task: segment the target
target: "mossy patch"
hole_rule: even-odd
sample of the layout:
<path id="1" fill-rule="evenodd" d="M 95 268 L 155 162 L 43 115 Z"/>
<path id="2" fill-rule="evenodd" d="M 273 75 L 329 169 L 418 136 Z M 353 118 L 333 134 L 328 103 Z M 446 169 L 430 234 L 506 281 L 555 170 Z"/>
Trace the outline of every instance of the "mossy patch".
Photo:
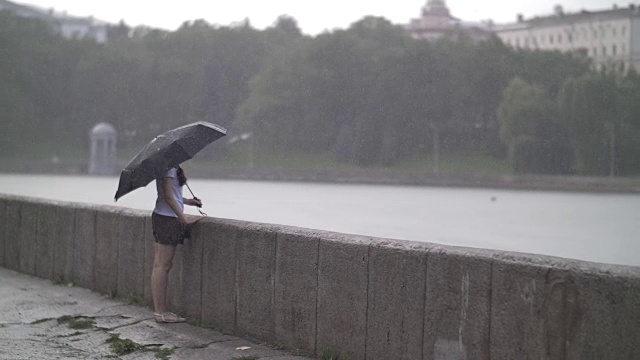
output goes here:
<path id="1" fill-rule="evenodd" d="M 54 319 L 50 318 L 45 318 L 43 319 L 39 319 L 32 322 L 30 323 L 34 325 L 43 323 Z"/>
<path id="2" fill-rule="evenodd" d="M 340 352 L 336 349 L 332 347 L 323 350 L 320 357 L 320 360 L 348 360 L 348 357 L 346 357 L 340 354 Z"/>
<path id="3" fill-rule="evenodd" d="M 162 348 L 153 350 L 155 353 L 155 357 L 158 359 L 164 360 L 168 360 L 175 350 L 175 348 Z"/>
<path id="4" fill-rule="evenodd" d="M 175 348 L 152 348 L 135 342 L 129 339 L 121 339 L 119 334 L 111 334 L 109 339 L 105 342 L 110 343 L 112 352 L 117 356 L 121 356 L 129 354 L 136 352 L 155 352 L 155 358 L 165 360 L 169 359 L 174 352 Z"/>
<path id="5" fill-rule="evenodd" d="M 78 317 L 66 315 L 58 318 L 58 324 L 66 324 L 69 328 L 77 330 L 90 329 L 95 327 L 95 319 L 91 318 L 79 316 Z"/>
<path id="6" fill-rule="evenodd" d="M 142 345 L 137 343 L 129 339 L 121 339 L 118 334 L 111 334 L 109 339 L 106 340 L 107 343 L 110 343 L 112 351 L 117 355 L 121 356 L 132 353 L 137 351 L 141 351 L 147 349 Z"/>
<path id="7" fill-rule="evenodd" d="M 141 296 L 134 294 L 130 294 L 127 299 L 127 303 L 131 305 L 143 306 L 145 305 L 145 301 Z"/>

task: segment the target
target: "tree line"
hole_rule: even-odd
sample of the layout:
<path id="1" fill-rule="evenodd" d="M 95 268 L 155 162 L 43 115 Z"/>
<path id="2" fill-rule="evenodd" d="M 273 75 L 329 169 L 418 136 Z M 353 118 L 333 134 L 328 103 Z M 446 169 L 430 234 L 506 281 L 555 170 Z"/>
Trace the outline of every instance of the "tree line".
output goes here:
<path id="1" fill-rule="evenodd" d="M 640 81 L 634 71 L 595 71 L 583 54 L 513 50 L 494 38 L 479 43 L 459 33 L 432 43 L 411 38 L 404 29 L 380 17 L 366 17 L 346 28 L 311 37 L 302 34 L 295 20 L 284 15 L 266 30 L 256 30 L 247 22 L 230 27 L 214 26 L 202 20 L 185 22 L 176 32 L 143 27 L 131 28 L 123 23 L 108 28 L 109 41 L 102 45 L 86 39 L 65 40 L 39 20 L 20 18 L 8 12 L 0 12 L 0 116 L 4 130 L 0 132 L 0 149 L 4 153 L 31 151 L 48 153 L 61 146 L 71 149 L 87 149 L 88 133 L 96 122 L 107 121 L 118 129 L 120 145 L 137 149 L 159 133 L 192 121 L 207 120 L 229 128 L 229 134 L 251 134 L 249 146 L 237 147 L 242 151 L 278 156 L 282 154 L 326 154 L 336 161 L 359 166 L 388 166 L 416 156 L 475 153 L 507 159 L 516 173 L 631 175 L 640 171 L 637 155 L 640 145 Z"/>

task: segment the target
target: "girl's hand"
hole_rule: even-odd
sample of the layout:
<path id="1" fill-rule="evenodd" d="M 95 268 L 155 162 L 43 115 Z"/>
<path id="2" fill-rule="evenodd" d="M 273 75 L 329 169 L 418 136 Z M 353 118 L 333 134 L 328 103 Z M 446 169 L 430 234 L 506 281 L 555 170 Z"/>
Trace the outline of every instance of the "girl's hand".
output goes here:
<path id="1" fill-rule="evenodd" d="M 201 200 L 197 198 L 192 198 L 194 199 L 187 199 L 184 203 L 191 206 L 202 207 L 202 202 Z"/>

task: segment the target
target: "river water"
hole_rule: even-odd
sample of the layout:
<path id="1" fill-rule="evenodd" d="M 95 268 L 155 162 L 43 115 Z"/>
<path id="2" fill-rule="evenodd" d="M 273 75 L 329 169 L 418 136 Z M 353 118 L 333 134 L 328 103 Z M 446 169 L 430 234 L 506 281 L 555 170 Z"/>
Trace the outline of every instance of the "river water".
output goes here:
<path id="1" fill-rule="evenodd" d="M 192 179 L 189 183 L 196 195 L 204 201 L 204 211 L 213 217 L 279 224 L 388 238 L 461 246 L 542 254 L 606 263 L 640 266 L 640 195 L 624 194 L 601 194 L 400 186 L 210 180 Z M 114 204 L 113 199 L 118 183 L 118 177 L 0 175 L 0 192 L 20 195 L 78 202 L 113 205 L 151 211 L 155 201 L 155 184 L 151 184 L 126 195 Z M 187 213 L 197 214 L 192 207 Z M 185 197 L 191 196 L 185 187 Z"/>

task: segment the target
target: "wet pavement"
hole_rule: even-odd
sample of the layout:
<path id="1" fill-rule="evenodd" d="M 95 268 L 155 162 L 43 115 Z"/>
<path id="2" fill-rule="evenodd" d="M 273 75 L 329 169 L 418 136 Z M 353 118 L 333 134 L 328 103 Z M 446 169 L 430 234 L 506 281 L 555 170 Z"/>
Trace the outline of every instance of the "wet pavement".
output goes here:
<path id="1" fill-rule="evenodd" d="M 293 355 L 285 351 L 186 323 L 178 324 L 157 324 L 153 319 L 153 313 L 150 309 L 110 298 L 85 289 L 61 284 L 11 271 L 0 267 L 0 359 L 166 359 L 255 360 L 259 359 L 280 360 L 305 360 L 309 358 Z"/>

